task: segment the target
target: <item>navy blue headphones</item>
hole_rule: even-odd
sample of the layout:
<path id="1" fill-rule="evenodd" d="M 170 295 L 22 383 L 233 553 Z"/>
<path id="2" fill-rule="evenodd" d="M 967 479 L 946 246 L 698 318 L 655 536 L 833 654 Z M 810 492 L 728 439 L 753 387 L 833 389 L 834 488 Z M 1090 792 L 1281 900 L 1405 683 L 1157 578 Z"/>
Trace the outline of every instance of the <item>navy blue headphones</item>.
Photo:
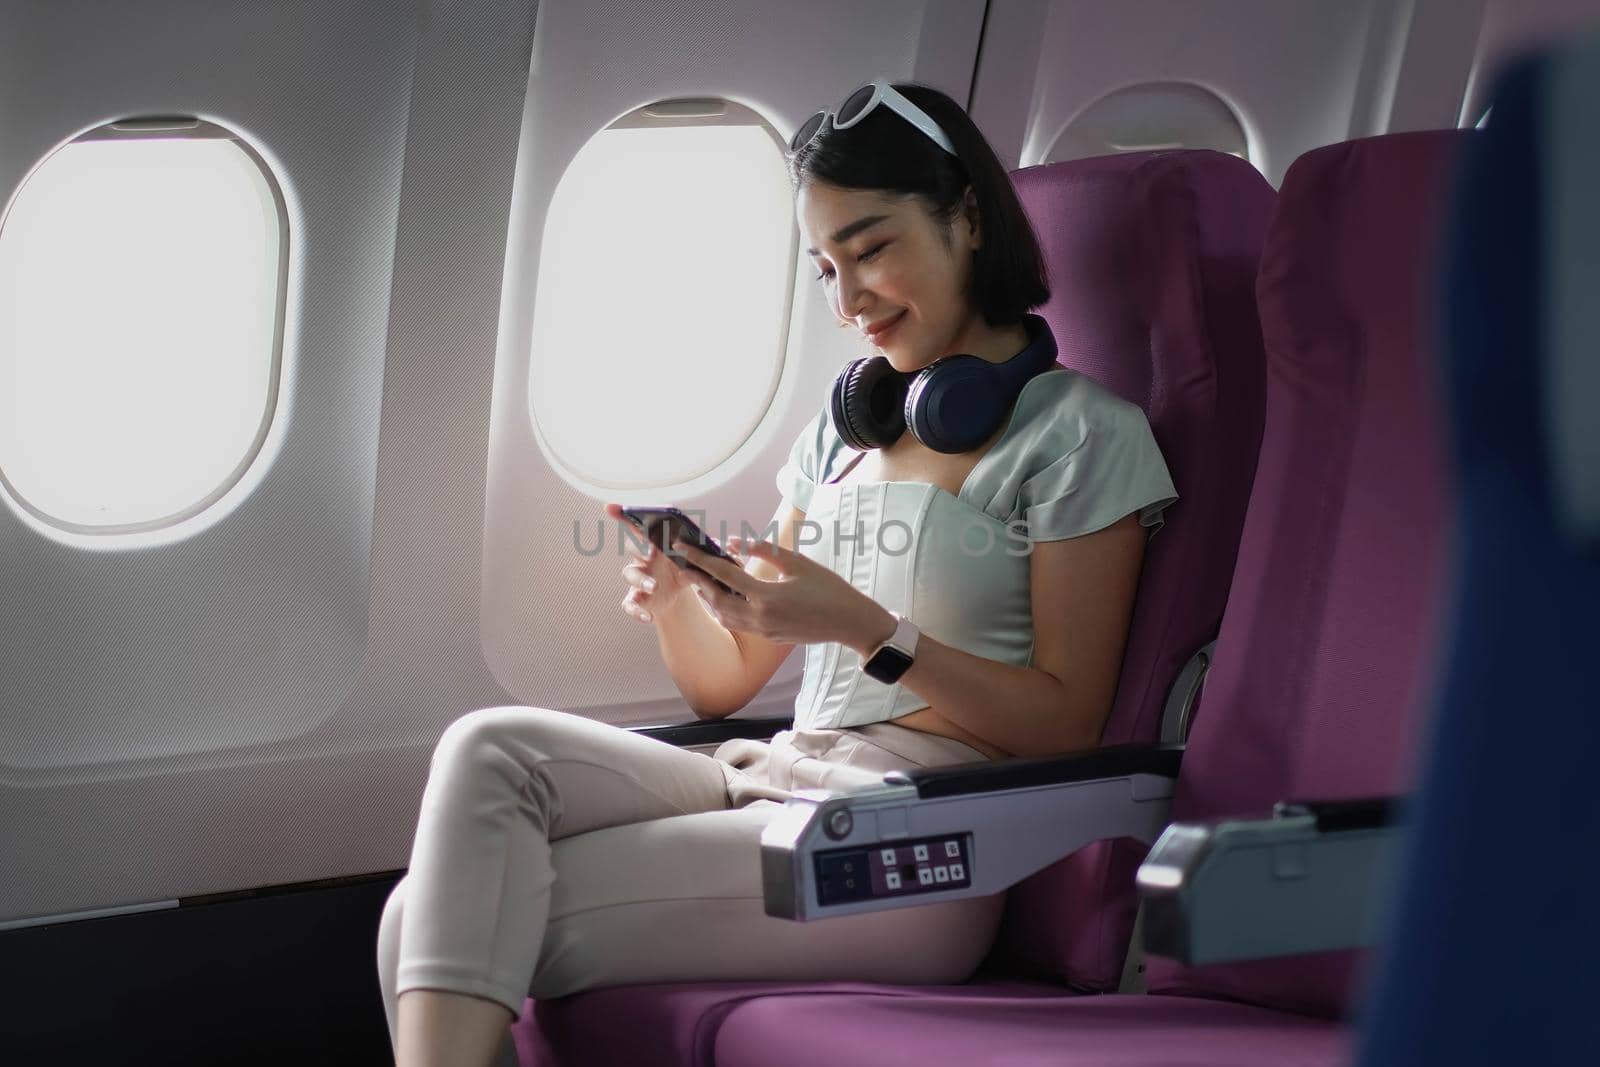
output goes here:
<path id="1" fill-rule="evenodd" d="M 946 356 L 910 375 L 896 370 L 887 358 L 880 355 L 852 360 L 835 379 L 828 412 L 835 432 L 856 451 L 882 448 L 896 441 L 908 427 L 923 445 L 941 453 L 956 454 L 972 450 L 990 437 L 1028 380 L 1056 366 L 1058 349 L 1052 332 L 1043 317 L 1027 313 L 1022 319 L 1030 340 L 1021 353 L 999 364 L 968 353 Z"/>

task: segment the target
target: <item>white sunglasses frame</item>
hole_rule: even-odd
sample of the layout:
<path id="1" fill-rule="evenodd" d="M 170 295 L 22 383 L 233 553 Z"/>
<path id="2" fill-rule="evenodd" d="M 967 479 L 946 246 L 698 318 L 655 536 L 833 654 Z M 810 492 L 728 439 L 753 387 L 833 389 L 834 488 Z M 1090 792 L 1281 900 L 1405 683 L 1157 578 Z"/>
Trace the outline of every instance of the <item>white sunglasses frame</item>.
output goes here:
<path id="1" fill-rule="evenodd" d="M 855 88 L 837 105 L 807 117 L 796 132 L 819 113 L 824 117 L 809 139 L 800 145 L 789 150 L 792 157 L 817 137 L 825 124 L 832 123 L 835 129 L 847 129 L 857 124 L 881 104 L 885 105 L 917 128 L 952 156 L 960 158 L 950 139 L 930 116 L 883 79 L 877 79 L 869 83 L 874 92 L 868 101 L 852 119 L 842 123 L 837 120 L 837 113 L 863 86 Z"/>

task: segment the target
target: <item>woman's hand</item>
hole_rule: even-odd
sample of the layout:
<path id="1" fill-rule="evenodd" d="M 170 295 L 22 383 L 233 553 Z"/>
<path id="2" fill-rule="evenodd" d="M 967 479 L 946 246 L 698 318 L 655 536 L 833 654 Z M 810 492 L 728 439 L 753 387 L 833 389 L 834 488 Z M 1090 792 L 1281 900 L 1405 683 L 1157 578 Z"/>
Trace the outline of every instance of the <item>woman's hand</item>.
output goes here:
<path id="1" fill-rule="evenodd" d="M 687 580 L 685 571 L 674 563 L 651 541 L 647 541 L 646 553 L 642 555 L 636 550 L 629 550 L 630 562 L 621 569 L 623 577 L 630 587 L 620 604 L 624 612 L 648 624 L 675 605 L 692 586 Z M 620 504 L 608 503 L 605 507 L 607 515 L 621 523 L 629 535 L 637 536 L 638 530 L 622 514 Z"/>
<path id="2" fill-rule="evenodd" d="M 688 559 L 743 595 L 744 599 L 726 592 L 704 575 L 691 570 L 683 573 L 718 621 L 729 629 L 751 633 L 778 643 L 807 644 L 834 641 L 851 645 L 882 636 L 882 623 L 887 620 L 889 633 L 894 629 L 892 616 L 837 573 L 803 555 L 768 541 L 745 542 L 731 536 L 724 547 L 737 558 L 757 557 L 765 560 L 782 572 L 778 580 L 759 579 L 742 568 L 680 541 L 672 546 Z"/>

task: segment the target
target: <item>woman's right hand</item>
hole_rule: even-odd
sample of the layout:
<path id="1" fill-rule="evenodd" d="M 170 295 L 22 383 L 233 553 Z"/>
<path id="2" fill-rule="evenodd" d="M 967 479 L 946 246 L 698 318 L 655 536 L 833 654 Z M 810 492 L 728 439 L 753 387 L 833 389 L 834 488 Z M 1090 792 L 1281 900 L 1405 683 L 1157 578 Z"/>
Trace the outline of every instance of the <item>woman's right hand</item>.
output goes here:
<path id="1" fill-rule="evenodd" d="M 693 589 L 693 583 L 686 578 L 682 569 L 670 559 L 652 542 L 648 542 L 645 555 L 630 547 L 628 554 L 631 560 L 622 569 L 622 575 L 630 589 L 620 602 L 623 610 L 643 622 L 651 622 L 677 604 L 681 598 Z M 638 529 L 623 517 L 620 504 L 606 503 L 605 510 L 608 515 L 622 524 L 626 535 L 638 538 Z M 622 543 L 629 544 L 625 537 Z"/>

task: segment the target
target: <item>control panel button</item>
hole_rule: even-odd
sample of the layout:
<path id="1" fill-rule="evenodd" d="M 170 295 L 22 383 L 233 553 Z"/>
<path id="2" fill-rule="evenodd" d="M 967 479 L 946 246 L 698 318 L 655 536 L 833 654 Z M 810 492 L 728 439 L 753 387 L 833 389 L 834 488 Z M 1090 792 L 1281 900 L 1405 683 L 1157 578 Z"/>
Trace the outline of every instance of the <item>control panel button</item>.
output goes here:
<path id="1" fill-rule="evenodd" d="M 949 858 L 959 858 L 960 855 L 959 842 L 952 840 L 944 842 L 945 856 Z"/>
<path id="2" fill-rule="evenodd" d="M 883 864 L 887 867 L 891 867 L 895 865 L 896 861 L 896 851 L 890 848 L 880 849 L 880 857 Z"/>
<path id="3" fill-rule="evenodd" d="M 899 890 L 901 887 L 901 879 L 898 871 L 890 871 L 886 874 L 885 879 L 887 888 L 891 890 Z"/>
<path id="4" fill-rule="evenodd" d="M 919 884 L 925 886 L 933 884 L 934 878 L 933 872 L 928 867 L 919 867 L 917 872 Z"/>
<path id="5" fill-rule="evenodd" d="M 949 865 L 949 874 L 953 881 L 963 881 L 966 877 L 963 863 L 954 863 Z"/>
<path id="6" fill-rule="evenodd" d="M 920 862 L 925 862 L 929 860 L 929 854 L 927 844 L 918 844 L 914 846 L 914 859 Z"/>
<path id="7" fill-rule="evenodd" d="M 950 879 L 950 874 L 948 866 L 937 866 L 933 869 L 934 879 L 936 883 L 947 883 Z"/>

